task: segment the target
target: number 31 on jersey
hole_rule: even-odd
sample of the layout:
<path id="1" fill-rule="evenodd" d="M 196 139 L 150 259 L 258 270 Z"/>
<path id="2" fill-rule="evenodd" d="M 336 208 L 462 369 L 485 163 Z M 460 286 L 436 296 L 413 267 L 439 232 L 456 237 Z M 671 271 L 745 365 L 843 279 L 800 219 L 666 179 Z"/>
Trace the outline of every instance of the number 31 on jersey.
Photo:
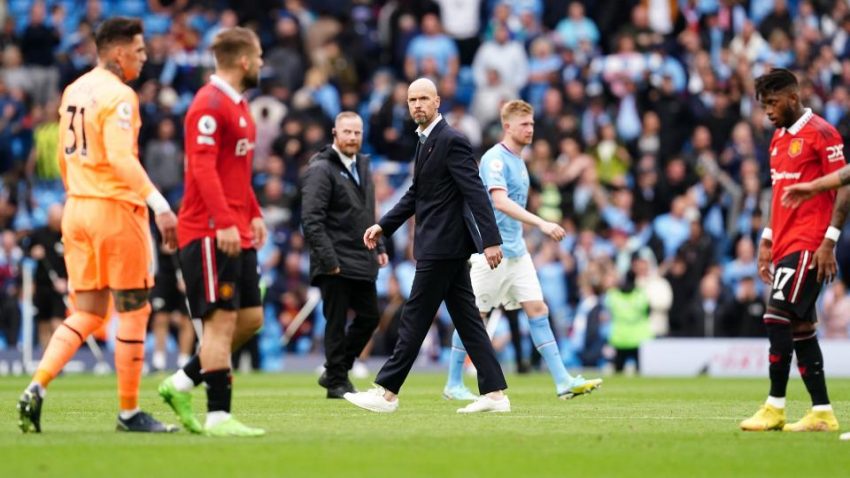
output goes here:
<path id="1" fill-rule="evenodd" d="M 68 128 L 69 134 L 65 141 L 64 154 L 68 156 L 75 154 L 79 146 L 81 155 L 86 157 L 88 149 L 85 127 L 85 107 L 78 108 L 77 106 L 69 105 L 66 110 L 71 115 Z M 75 124 L 79 115 L 78 125 Z"/>

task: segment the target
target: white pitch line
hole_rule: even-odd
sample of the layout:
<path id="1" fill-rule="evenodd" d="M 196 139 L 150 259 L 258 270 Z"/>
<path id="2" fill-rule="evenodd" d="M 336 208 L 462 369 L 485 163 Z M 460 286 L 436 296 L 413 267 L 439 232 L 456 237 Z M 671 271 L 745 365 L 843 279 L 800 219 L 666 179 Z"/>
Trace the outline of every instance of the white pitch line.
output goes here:
<path id="1" fill-rule="evenodd" d="M 742 417 L 681 417 L 659 416 L 592 416 L 578 417 L 566 415 L 526 415 L 514 413 L 512 414 L 480 414 L 483 416 L 493 416 L 502 419 L 566 419 L 575 420 L 577 419 L 590 421 L 601 420 L 677 420 L 688 421 L 701 420 L 724 421 L 731 421 L 740 420 Z M 289 418 L 298 417 L 307 417 L 316 416 L 316 413 L 284 412 L 272 414 L 277 417 Z M 325 411 L 324 415 L 339 417 L 354 416 L 346 410 L 336 410 L 334 411 Z M 410 417 L 416 412 L 411 411 L 411 413 L 404 413 L 405 416 Z M 363 414 L 363 416 L 371 416 L 368 414 Z M 351 409 L 354 411 L 360 411 L 356 409 Z M 398 416 L 403 415 L 400 412 Z"/>
<path id="2" fill-rule="evenodd" d="M 586 420 L 673 420 L 689 420 L 693 421 L 700 420 L 716 420 L 721 421 L 738 420 L 742 417 L 681 417 L 659 416 L 597 416 L 597 415 L 582 417 L 578 417 L 563 415 L 543 415 L 499 414 L 500 418 L 529 419 L 568 419 L 573 420 L 577 419 Z"/>

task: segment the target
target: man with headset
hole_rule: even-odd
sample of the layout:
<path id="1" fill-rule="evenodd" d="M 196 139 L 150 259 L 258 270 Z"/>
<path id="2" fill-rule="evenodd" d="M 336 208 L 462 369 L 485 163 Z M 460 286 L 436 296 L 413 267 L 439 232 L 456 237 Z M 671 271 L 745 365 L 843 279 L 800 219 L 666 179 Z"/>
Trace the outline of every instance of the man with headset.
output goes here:
<path id="1" fill-rule="evenodd" d="M 325 369 L 318 383 L 327 390 L 327 398 L 343 398 L 344 393 L 356 391 L 348 378 L 348 372 L 370 338 L 379 321 L 378 305 L 375 282 L 379 268 L 388 264 L 388 256 L 381 245 L 376 252 L 368 250 L 362 240 L 363 231 L 375 222 L 375 198 L 368 157 L 360 154 L 363 136 L 363 121 L 356 113 L 345 111 L 336 116 L 332 145 L 325 147 L 312 158 L 301 179 L 303 231 L 310 251 L 310 282 L 321 289 L 323 309 L 327 322 L 324 339 L 326 360 Z M 355 311 L 353 322 L 346 332 L 348 309 Z"/>

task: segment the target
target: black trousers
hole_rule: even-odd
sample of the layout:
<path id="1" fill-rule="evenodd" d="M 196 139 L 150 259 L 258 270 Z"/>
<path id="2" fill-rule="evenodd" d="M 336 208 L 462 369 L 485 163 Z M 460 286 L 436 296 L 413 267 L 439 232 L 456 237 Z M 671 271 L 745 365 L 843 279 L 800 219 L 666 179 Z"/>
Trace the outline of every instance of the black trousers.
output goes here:
<path id="1" fill-rule="evenodd" d="M 398 393 L 418 355 L 419 351 L 441 303 L 444 301 L 457 331 L 477 371 L 479 392 L 483 394 L 507 388 L 504 376 L 476 305 L 470 279 L 468 260 L 418 261 L 410 297 L 403 310 L 399 327 L 398 338 L 392 355 L 379 372 L 375 383 L 394 393 Z"/>
<path id="2" fill-rule="evenodd" d="M 614 360 L 615 371 L 619 373 L 623 371 L 626 361 L 631 358 L 635 361 L 636 368 L 639 372 L 640 367 L 639 360 L 639 348 L 631 348 L 627 349 L 616 349 L 616 354 Z"/>
<path id="3" fill-rule="evenodd" d="M 344 384 L 354 362 L 370 339 L 379 321 L 378 303 L 376 290 L 374 282 L 350 279 L 342 277 L 329 275 L 321 277 L 319 284 L 323 301 L 323 311 L 327 322 L 324 339 L 326 361 L 325 366 L 329 383 L 333 386 Z M 355 310 L 355 317 L 346 332 L 348 309 Z"/>
<path id="4" fill-rule="evenodd" d="M 508 322 L 511 335 L 511 340 L 515 352 L 516 367 L 521 370 L 522 365 L 525 361 L 522 348 L 522 336 L 519 323 L 519 310 L 505 310 L 504 314 Z"/>
<path id="5" fill-rule="evenodd" d="M 13 348 L 17 345 L 21 324 L 21 315 L 18 305 L 17 298 L 9 295 L 4 291 L 0 289 L 0 334 L 3 334 L 8 348 Z M 38 340 L 37 333 L 34 338 Z"/>
<path id="6" fill-rule="evenodd" d="M 471 65 L 477 50 L 481 43 L 477 36 L 473 36 L 472 38 L 460 40 L 455 40 L 458 49 L 461 65 Z"/>

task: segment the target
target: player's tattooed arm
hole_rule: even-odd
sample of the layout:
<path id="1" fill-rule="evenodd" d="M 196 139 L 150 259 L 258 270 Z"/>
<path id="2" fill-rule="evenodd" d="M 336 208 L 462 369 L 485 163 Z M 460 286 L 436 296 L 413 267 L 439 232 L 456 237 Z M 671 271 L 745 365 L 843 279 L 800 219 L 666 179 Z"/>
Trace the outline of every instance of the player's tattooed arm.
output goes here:
<path id="1" fill-rule="evenodd" d="M 788 186 L 783 190 L 781 201 L 783 206 L 796 208 L 805 201 L 825 191 L 838 190 L 846 185 L 850 184 L 850 164 L 837 171 L 830 173 L 815 180 L 807 182 L 796 183 Z"/>
<path id="2" fill-rule="evenodd" d="M 840 229 L 844 224 L 850 211 L 850 188 L 846 187 L 838 189 L 832 215 L 830 224 L 835 227 Z M 848 168 L 846 167 L 839 171 L 843 171 Z"/>
<path id="3" fill-rule="evenodd" d="M 829 237 L 828 230 L 820 246 L 815 252 L 813 257 L 812 266 L 817 272 L 817 278 L 818 282 L 824 281 L 828 283 L 834 279 L 837 273 L 837 265 L 835 255 L 835 242 L 838 237 Z M 843 225 L 850 210 L 850 187 L 843 187 L 838 189 L 830 223 L 832 227 L 840 229 Z"/>
<path id="4" fill-rule="evenodd" d="M 838 174 L 841 185 L 846 185 L 850 184 L 850 165 L 847 165 L 838 171 Z"/>

